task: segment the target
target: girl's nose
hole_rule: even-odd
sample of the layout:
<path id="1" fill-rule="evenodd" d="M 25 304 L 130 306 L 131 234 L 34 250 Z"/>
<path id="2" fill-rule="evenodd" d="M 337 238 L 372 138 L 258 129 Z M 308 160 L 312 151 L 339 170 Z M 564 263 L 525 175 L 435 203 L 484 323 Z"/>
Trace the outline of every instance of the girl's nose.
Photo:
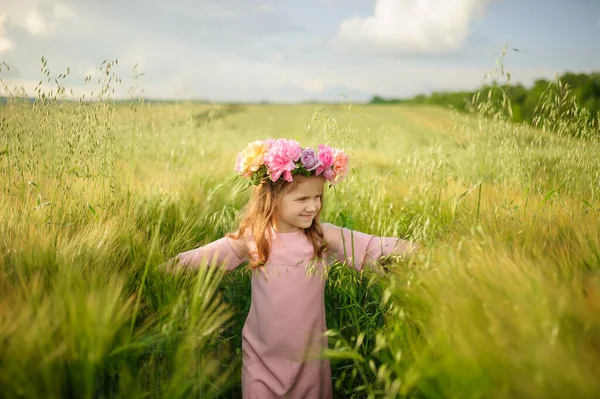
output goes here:
<path id="1" fill-rule="evenodd" d="M 319 200 L 315 200 L 317 201 L 311 201 L 308 205 L 306 209 L 307 211 L 311 212 L 315 212 L 319 207 Z"/>

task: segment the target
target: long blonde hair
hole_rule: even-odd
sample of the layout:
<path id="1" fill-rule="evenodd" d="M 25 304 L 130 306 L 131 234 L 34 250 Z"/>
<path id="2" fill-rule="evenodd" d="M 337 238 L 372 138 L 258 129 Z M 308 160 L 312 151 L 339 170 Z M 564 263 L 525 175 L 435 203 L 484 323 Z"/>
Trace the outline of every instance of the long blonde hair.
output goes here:
<path id="1" fill-rule="evenodd" d="M 229 238 L 238 239 L 243 236 L 246 230 L 250 231 L 256 244 L 256 251 L 250 253 L 249 266 L 254 269 L 263 265 L 268 259 L 271 247 L 268 232 L 273 227 L 277 213 L 277 208 L 284 195 L 294 190 L 302 179 L 313 178 L 320 178 L 324 180 L 323 175 L 307 177 L 297 174 L 292 182 L 287 182 L 282 179 L 273 182 L 269 180 L 254 188 L 249 201 L 241 214 L 239 229 L 236 233 L 227 234 Z M 310 227 L 304 229 L 304 233 L 312 244 L 314 249 L 314 254 L 317 258 L 321 258 L 325 249 L 323 231 L 319 221 L 320 215 L 323 208 L 323 197 L 321 197 L 321 207 L 317 212 Z"/>

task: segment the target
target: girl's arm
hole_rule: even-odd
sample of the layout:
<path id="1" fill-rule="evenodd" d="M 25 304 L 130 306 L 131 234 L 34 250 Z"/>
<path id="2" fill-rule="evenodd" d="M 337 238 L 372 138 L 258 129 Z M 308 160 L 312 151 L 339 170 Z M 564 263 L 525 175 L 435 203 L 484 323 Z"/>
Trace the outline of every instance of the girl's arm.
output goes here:
<path id="1" fill-rule="evenodd" d="M 327 223 L 322 224 L 325 239 L 328 244 L 330 253 L 335 254 L 338 261 L 352 265 L 357 271 L 361 271 L 365 265 L 370 266 L 377 260 L 383 257 L 391 255 L 406 256 L 416 251 L 420 248 L 418 244 L 395 237 L 380 237 L 344 228 Z"/>
<path id="2" fill-rule="evenodd" d="M 226 236 L 201 247 L 179 253 L 178 255 L 159 266 L 159 270 L 167 272 L 175 272 L 181 270 L 197 270 L 200 266 L 207 265 L 218 265 L 227 271 L 231 271 L 247 260 L 247 251 L 244 238 L 234 239 Z"/>

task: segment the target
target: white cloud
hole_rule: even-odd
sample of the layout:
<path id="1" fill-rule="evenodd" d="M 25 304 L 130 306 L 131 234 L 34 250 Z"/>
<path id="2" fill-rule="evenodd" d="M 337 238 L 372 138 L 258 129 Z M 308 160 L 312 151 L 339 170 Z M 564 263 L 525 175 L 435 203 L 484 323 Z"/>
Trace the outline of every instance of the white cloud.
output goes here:
<path id="1" fill-rule="evenodd" d="M 10 50 L 14 48 L 14 43 L 8 36 L 6 32 L 7 28 L 12 27 L 17 27 L 25 29 L 30 35 L 38 37 L 47 35 L 59 28 L 61 23 L 67 20 L 75 20 L 77 16 L 73 9 L 65 3 L 54 1 L 50 7 L 48 0 L 3 0 L 3 11 L 0 17 L 0 53 Z"/>
<path id="2" fill-rule="evenodd" d="M 470 22 L 483 7 L 487 0 L 376 0 L 374 15 L 364 18 L 357 16 L 342 22 L 339 28 L 338 37 L 343 44 L 353 46 L 379 53 L 390 54 L 436 54 L 450 52 L 460 49 L 468 35 Z"/>
<path id="3" fill-rule="evenodd" d="M 1 13 L 0 16 L 0 54 L 2 54 L 9 51 L 13 49 L 14 45 L 11 39 L 7 37 L 6 36 L 4 25 L 6 20 L 6 13 Z"/>
<path id="4" fill-rule="evenodd" d="M 9 51 L 13 49 L 14 45 L 12 41 L 8 38 L 0 36 L 0 54 L 2 54 Z"/>
<path id="5" fill-rule="evenodd" d="M 25 20 L 25 25 L 30 34 L 34 36 L 38 35 L 42 35 L 47 33 L 48 28 L 42 16 L 36 9 L 29 10 L 29 11 Z"/>

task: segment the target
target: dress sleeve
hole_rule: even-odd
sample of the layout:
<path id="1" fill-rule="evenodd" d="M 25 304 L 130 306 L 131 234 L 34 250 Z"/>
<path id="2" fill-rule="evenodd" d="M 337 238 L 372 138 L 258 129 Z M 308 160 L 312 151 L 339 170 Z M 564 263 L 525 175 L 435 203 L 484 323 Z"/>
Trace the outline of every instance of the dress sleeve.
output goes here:
<path id="1" fill-rule="evenodd" d="M 380 237 L 340 227 L 330 224 L 322 224 L 325 237 L 329 247 L 328 251 L 336 257 L 339 262 L 350 264 L 356 271 L 361 271 L 365 265 L 370 266 L 378 259 L 392 254 L 401 255 L 406 255 L 416 248 L 416 245 L 400 239 L 396 237 Z"/>
<path id="2" fill-rule="evenodd" d="M 228 271 L 232 271 L 245 261 L 244 256 L 238 253 L 234 248 L 232 241 L 233 239 L 228 237 L 224 237 L 206 245 L 187 251 L 179 253 L 176 257 L 181 267 L 195 269 L 203 265 L 218 265 Z"/>

